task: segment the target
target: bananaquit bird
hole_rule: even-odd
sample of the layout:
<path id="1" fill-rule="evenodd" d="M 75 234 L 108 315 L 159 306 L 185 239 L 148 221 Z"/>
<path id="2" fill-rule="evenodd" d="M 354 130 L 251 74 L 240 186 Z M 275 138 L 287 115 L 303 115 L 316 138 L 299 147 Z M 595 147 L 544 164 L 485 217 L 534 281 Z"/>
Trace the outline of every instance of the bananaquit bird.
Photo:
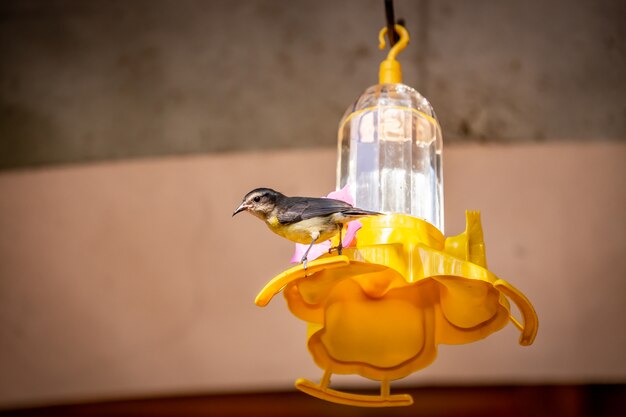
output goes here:
<path id="1" fill-rule="evenodd" d="M 341 233 L 344 224 L 365 216 L 382 214 L 357 208 L 345 202 L 329 198 L 288 197 L 277 191 L 267 188 L 257 188 L 247 193 L 240 206 L 234 211 L 233 216 L 243 211 L 247 211 L 265 222 L 274 233 L 294 242 L 309 245 L 301 261 L 306 270 L 308 252 L 316 242 L 322 242 L 340 234 L 338 253 L 342 254 L 342 244 Z"/>

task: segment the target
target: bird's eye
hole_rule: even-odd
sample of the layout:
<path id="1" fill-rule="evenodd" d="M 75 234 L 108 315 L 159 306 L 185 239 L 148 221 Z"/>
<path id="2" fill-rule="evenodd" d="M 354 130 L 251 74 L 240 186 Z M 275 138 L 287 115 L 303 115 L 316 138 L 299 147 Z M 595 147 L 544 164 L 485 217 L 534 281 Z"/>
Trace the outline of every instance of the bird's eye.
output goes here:
<path id="1" fill-rule="evenodd" d="M 260 196 L 257 196 L 253 198 L 253 201 L 258 203 L 258 201 L 259 203 L 261 199 Z"/>

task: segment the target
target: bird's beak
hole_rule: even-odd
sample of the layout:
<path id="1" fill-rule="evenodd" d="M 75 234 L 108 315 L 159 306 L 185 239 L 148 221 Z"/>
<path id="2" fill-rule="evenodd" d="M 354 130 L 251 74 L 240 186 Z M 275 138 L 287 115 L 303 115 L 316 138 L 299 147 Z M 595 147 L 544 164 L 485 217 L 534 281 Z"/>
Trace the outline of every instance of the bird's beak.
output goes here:
<path id="1" fill-rule="evenodd" d="M 244 203 L 243 203 L 233 212 L 232 216 L 234 217 L 237 214 L 241 212 L 246 210 L 249 207 Z"/>

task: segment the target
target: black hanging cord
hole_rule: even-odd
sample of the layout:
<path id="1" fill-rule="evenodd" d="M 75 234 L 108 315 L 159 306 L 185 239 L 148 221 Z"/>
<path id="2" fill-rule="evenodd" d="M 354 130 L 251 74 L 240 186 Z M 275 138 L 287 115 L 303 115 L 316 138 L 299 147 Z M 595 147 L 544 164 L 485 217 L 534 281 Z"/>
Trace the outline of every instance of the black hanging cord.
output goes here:
<path id="1" fill-rule="evenodd" d="M 387 26 L 387 35 L 389 39 L 390 47 L 393 47 L 399 39 L 397 34 L 395 30 L 395 20 L 394 13 L 393 0 L 384 0 L 385 7 L 385 11 Z"/>

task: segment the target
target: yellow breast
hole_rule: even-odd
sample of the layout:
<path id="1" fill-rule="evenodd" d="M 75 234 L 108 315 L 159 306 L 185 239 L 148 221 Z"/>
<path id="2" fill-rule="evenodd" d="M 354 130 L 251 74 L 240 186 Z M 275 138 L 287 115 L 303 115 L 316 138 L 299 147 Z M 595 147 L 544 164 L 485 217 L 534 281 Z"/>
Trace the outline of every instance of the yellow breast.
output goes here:
<path id="1" fill-rule="evenodd" d="M 314 236 L 319 233 L 318 243 L 322 242 L 329 239 L 338 234 L 338 229 L 336 225 L 323 221 L 319 218 L 314 218 L 287 225 L 281 224 L 275 216 L 271 216 L 266 219 L 266 223 L 273 232 L 293 242 L 304 244 L 310 244 Z"/>

